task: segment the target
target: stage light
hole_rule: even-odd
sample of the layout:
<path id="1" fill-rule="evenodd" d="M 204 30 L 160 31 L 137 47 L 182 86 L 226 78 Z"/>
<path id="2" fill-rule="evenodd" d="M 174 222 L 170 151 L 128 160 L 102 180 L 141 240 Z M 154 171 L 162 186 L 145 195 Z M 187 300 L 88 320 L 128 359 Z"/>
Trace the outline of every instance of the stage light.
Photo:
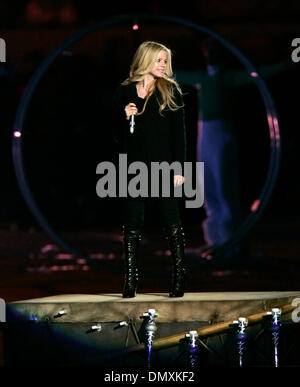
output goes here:
<path id="1" fill-rule="evenodd" d="M 196 367 L 199 359 L 198 357 L 199 353 L 199 350 L 197 342 L 198 336 L 199 336 L 197 331 L 193 330 L 192 330 L 184 337 L 189 338 L 189 354 L 190 364 L 192 368 Z"/>
<path id="2" fill-rule="evenodd" d="M 123 321 L 119 323 L 118 326 L 122 327 L 123 326 L 128 326 L 128 323 L 125 321 Z"/>
<path id="3" fill-rule="evenodd" d="M 135 32 L 136 31 L 139 29 L 139 25 L 135 22 L 132 26 L 132 28 Z"/>
<path id="4" fill-rule="evenodd" d="M 240 331 L 239 333 L 245 333 L 245 330 L 248 325 L 248 319 L 243 317 L 239 317 L 241 318 L 238 318 L 238 322 Z"/>
<path id="5" fill-rule="evenodd" d="M 140 317 L 146 319 L 146 323 L 145 328 L 147 339 L 147 348 L 148 352 L 147 363 L 148 368 L 150 368 L 150 362 L 152 349 L 152 345 L 155 334 L 157 330 L 155 319 L 158 315 L 155 309 L 148 309 L 148 312 L 142 313 L 144 314 Z"/>
<path id="6" fill-rule="evenodd" d="M 57 318 L 67 314 L 67 311 L 65 309 L 61 309 L 54 317 L 55 318 Z"/>
<path id="7" fill-rule="evenodd" d="M 86 335 L 87 334 L 98 332 L 101 332 L 102 328 L 101 324 L 99 323 L 96 324 L 91 326 L 91 328 L 86 331 Z"/>
<path id="8" fill-rule="evenodd" d="M 15 130 L 13 134 L 14 136 L 14 137 L 18 138 L 22 136 L 20 135 L 22 135 L 20 131 L 16 130 L 16 132 Z"/>
<path id="9" fill-rule="evenodd" d="M 187 335 L 186 333 L 186 337 L 190 339 L 190 344 L 192 347 L 196 347 L 196 341 L 198 337 L 198 335 L 197 331 L 190 331 Z"/>
<path id="10" fill-rule="evenodd" d="M 93 325 L 91 328 L 92 331 L 95 331 L 100 332 L 102 328 L 101 325 L 102 324 L 95 324 L 97 325 Z"/>

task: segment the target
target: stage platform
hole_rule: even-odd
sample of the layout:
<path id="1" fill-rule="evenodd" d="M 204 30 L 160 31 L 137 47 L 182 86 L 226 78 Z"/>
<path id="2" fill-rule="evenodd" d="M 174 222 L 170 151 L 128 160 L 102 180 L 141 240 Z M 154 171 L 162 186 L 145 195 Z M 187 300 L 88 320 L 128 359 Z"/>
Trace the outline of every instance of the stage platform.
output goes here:
<path id="1" fill-rule="evenodd" d="M 55 317 L 62 308 L 66 313 L 59 319 L 64 322 L 94 322 L 99 320 L 103 322 L 122 321 L 128 319 L 137 319 L 150 308 L 156 308 L 158 315 L 157 322 L 171 322 L 204 321 L 211 323 L 230 320 L 243 316 L 291 303 L 293 299 L 300 298 L 300 291 L 282 292 L 217 292 L 187 293 L 181 298 L 170 298 L 167 293 L 160 293 L 138 294 L 135 298 L 123 299 L 121 294 L 66 294 L 7 303 L 8 319 L 11 312 L 16 312 L 20 315 L 35 317 L 42 319 L 46 317 L 51 321 L 57 320 Z"/>
<path id="2" fill-rule="evenodd" d="M 202 350 L 201 359 L 202 367 L 227 366 L 235 366 L 237 362 L 236 355 L 236 334 L 231 326 L 233 321 L 241 317 L 247 317 L 249 322 L 247 330 L 249 347 L 245 360 L 248 364 L 272 366 L 272 339 L 270 327 L 266 325 L 265 315 L 274 308 L 282 308 L 282 341 L 284 349 L 280 349 L 280 354 L 287 350 L 289 357 L 280 357 L 286 365 L 300 365 L 298 346 L 294 345 L 296 338 L 300 338 L 299 325 L 291 321 L 291 313 L 295 308 L 295 300 L 300 298 L 300 291 L 274 292 L 229 292 L 187 293 L 181 298 L 169 298 L 167 293 L 156 293 L 138 294 L 135 298 L 123 299 L 121 294 L 65 294 L 11 302 L 6 305 L 6 316 L 7 324 L 4 334 L 4 361 L 9 365 L 22 364 L 22 366 L 95 366 L 104 365 L 110 367 L 142 367 L 146 365 L 146 336 L 145 319 L 141 316 L 150 309 L 155 309 L 158 315 L 155 319 L 157 328 L 153 342 L 153 353 L 151 361 L 156 366 L 172 366 L 185 367 L 189 364 L 188 345 L 185 334 L 194 329 L 198 332 Z M 293 350 L 285 349 L 292 346 Z M 126 322 L 121 327 L 120 322 Z"/>

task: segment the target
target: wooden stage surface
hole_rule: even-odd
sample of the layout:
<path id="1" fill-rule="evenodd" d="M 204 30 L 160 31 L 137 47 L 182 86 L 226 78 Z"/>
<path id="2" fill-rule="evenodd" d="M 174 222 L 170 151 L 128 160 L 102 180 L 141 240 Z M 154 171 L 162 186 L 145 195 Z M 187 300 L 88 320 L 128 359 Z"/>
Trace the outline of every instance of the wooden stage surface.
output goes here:
<path id="1" fill-rule="evenodd" d="M 217 292 L 187 293 L 181 298 L 169 298 L 167 293 L 159 293 L 139 294 L 134 298 L 124 300 L 120 294 L 64 294 L 8 303 L 8 308 L 24 315 L 37 317 L 43 319 L 46 315 L 49 321 L 53 321 L 60 310 L 64 309 L 66 313 L 60 318 L 60 322 L 89 322 L 98 321 L 105 322 L 120 321 L 128 319 L 137 319 L 150 308 L 157 310 L 159 322 L 173 322 L 206 321 L 213 323 L 229 320 L 259 312 L 292 303 L 293 299 L 300 298 L 300 291 L 284 292 L 277 292 Z"/>

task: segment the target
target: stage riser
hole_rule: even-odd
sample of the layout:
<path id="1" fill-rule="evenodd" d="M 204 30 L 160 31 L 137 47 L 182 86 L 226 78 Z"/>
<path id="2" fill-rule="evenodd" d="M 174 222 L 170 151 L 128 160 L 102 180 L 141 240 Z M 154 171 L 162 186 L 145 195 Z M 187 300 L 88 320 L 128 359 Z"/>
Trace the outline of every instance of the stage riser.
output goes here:
<path id="1" fill-rule="evenodd" d="M 300 338 L 299 325 L 295 323 L 287 324 L 291 317 L 288 313 L 293 300 L 300 297 L 300 292 L 250 292 L 240 293 L 187 293 L 184 297 L 171 299 L 167 294 L 138 294 L 134 299 L 123 299 L 121 294 L 79 295 L 60 295 L 8 303 L 6 307 L 6 324 L 4 332 L 4 363 L 9 366 L 83 366 L 131 367 L 145 367 L 147 363 L 147 354 L 145 349 L 146 337 L 145 327 L 141 316 L 150 309 L 155 309 L 158 315 L 155 319 L 157 329 L 154 340 L 157 349 L 152 351 L 151 362 L 152 367 L 189 367 L 188 339 L 184 338 L 187 332 L 194 330 L 207 335 L 202 336 L 199 355 L 199 367 L 228 367 L 238 366 L 236 334 L 230 326 L 231 322 L 241 317 L 247 317 L 255 324 L 248 327 L 248 338 L 245 361 L 248 366 L 273 366 L 273 362 L 271 334 L 268 328 L 256 338 L 266 320 L 266 313 L 273 308 L 283 308 L 284 312 L 281 318 L 283 325 L 280 335 L 280 356 L 285 365 L 300 365 L 300 352 L 295 342 Z M 101 331 L 91 332 L 92 325 L 101 325 Z M 129 326 L 120 327 L 119 323 L 125 321 Z M 252 320 L 257 313 L 260 318 Z M 290 357 L 283 360 L 288 352 Z"/>

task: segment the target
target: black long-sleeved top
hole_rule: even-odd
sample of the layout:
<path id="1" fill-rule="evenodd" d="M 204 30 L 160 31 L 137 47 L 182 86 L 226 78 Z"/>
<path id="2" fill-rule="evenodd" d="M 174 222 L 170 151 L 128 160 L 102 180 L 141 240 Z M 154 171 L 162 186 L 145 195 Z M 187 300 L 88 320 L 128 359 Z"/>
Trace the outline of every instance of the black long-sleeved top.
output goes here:
<path id="1" fill-rule="evenodd" d="M 148 163 L 152 161 L 156 161 L 160 162 L 165 161 L 169 162 L 178 161 L 182 163 L 186 160 L 186 138 L 184 108 L 182 107 L 175 111 L 165 108 L 160 115 L 158 101 L 161 99 L 160 92 L 156 89 L 148 100 L 144 113 L 135 117 L 134 133 L 130 134 L 130 125 L 124 110 L 127 103 L 135 103 L 139 112 L 142 111 L 145 100 L 137 95 L 136 83 L 132 83 L 127 85 L 121 85 L 116 92 L 116 105 L 114 121 L 114 138 L 118 142 L 120 153 L 126 153 L 128 162 L 141 161 Z M 175 99 L 178 106 L 183 106 L 183 102 L 181 94 L 175 89 Z"/>

